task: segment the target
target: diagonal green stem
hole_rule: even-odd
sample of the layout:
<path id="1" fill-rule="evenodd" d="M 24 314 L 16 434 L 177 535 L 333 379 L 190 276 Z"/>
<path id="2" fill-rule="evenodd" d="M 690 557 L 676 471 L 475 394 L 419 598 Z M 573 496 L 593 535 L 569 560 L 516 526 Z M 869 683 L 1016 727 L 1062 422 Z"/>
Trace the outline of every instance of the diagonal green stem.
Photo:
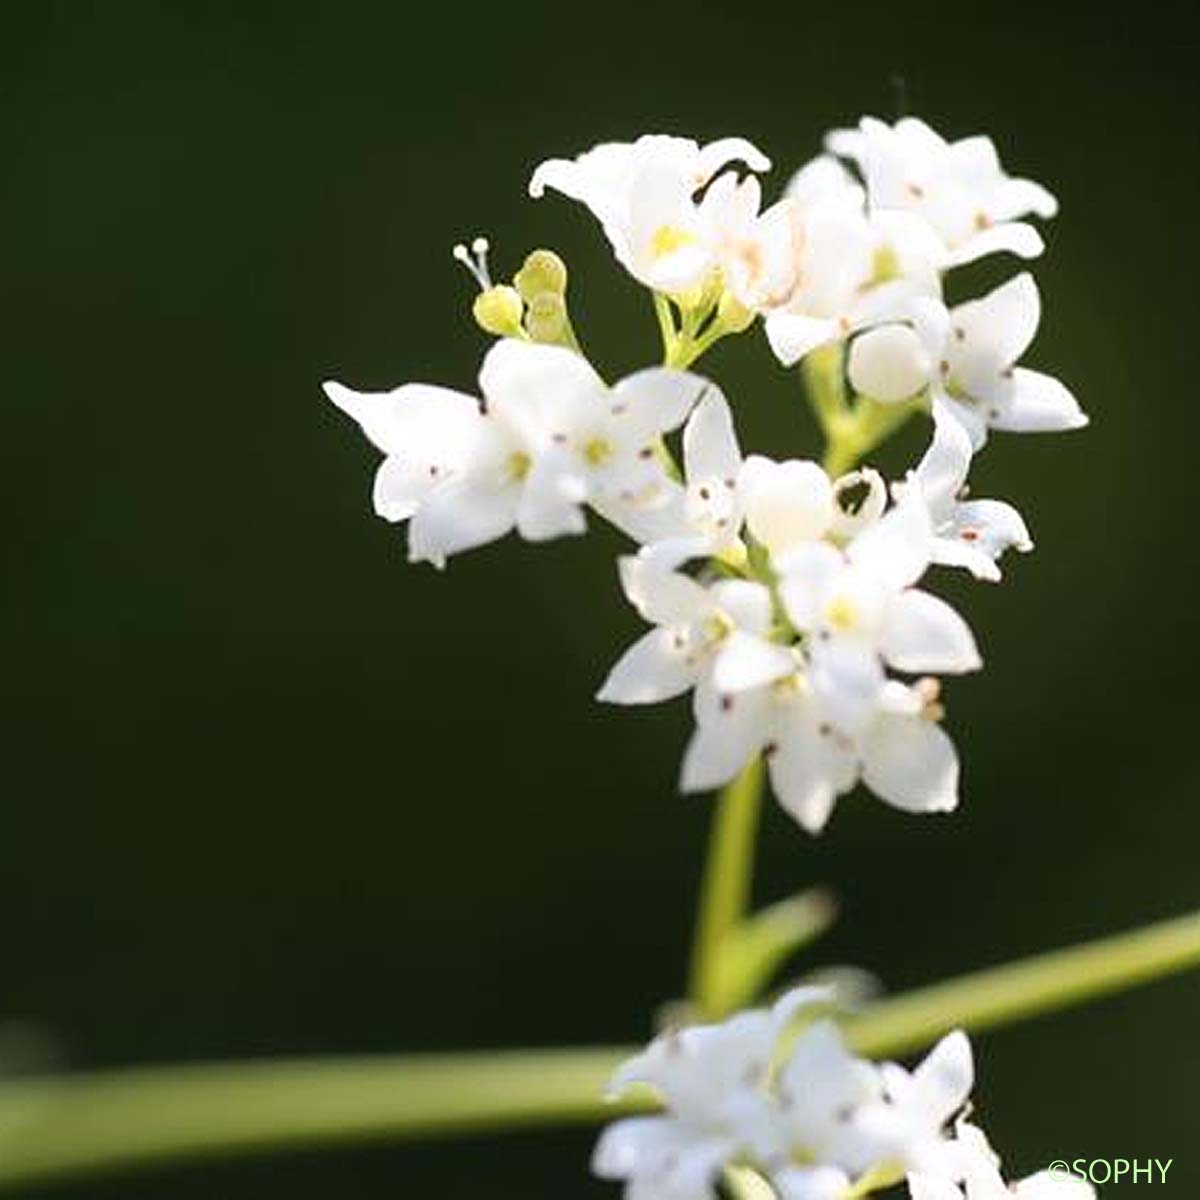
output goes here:
<path id="1" fill-rule="evenodd" d="M 717 1018 L 724 1015 L 721 949 L 726 938 L 736 929 L 746 912 L 751 889 L 755 843 L 761 807 L 764 771 L 762 760 L 755 758 L 720 794 L 714 816 L 701 890 L 691 969 L 690 996 L 703 1018 Z"/>
<path id="2" fill-rule="evenodd" d="M 925 1046 L 952 1029 L 984 1030 L 1069 1007 L 1200 964 L 1200 913 L 1193 913 L 1119 934 L 989 968 L 878 1001 L 846 1022 L 850 1040 L 859 1051 L 870 1056 L 903 1054 Z"/>
<path id="3" fill-rule="evenodd" d="M 632 1048 L 606 1048 L 286 1061 L 105 1071 L 83 1075 L 14 1080 L 0 1085 L 0 1189 L 27 1188 L 36 1181 L 175 1160 L 387 1137 L 421 1137 L 522 1126 L 597 1122 L 646 1105 L 646 1101 L 610 1105 L 601 1099 L 604 1082 Z M 923 1047 L 955 1026 L 976 1032 L 1108 994 L 1200 963 L 1200 912 L 1125 933 L 974 973 L 872 1004 L 845 1022 L 849 1038 L 858 1051 L 874 1056 L 900 1055 Z"/>

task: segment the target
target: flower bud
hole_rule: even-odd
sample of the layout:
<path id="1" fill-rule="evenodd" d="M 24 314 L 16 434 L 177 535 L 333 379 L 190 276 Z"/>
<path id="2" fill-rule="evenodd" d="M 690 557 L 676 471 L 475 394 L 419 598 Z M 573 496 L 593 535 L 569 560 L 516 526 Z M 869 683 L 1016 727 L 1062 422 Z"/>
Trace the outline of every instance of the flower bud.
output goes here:
<path id="1" fill-rule="evenodd" d="M 898 403 L 911 397 L 923 389 L 929 381 L 932 365 L 929 354 L 921 340 L 910 327 L 900 324 L 889 324 L 872 329 L 860 335 L 851 343 L 847 374 L 856 392 L 885 404 Z"/>
<path id="2" fill-rule="evenodd" d="M 739 482 L 744 492 L 744 507 L 747 524 L 755 539 L 777 555 L 800 543 L 820 538 L 827 532 L 835 514 L 832 490 L 826 473 L 814 463 L 797 461 L 777 463 L 758 456 L 750 456 L 743 465 Z"/>
<path id="3" fill-rule="evenodd" d="M 568 332 L 570 327 L 566 306 L 562 296 L 551 292 L 541 292 L 529 302 L 526 318 L 526 328 L 530 338 L 535 342 L 556 345 L 571 345 L 571 338 Z"/>
<path id="4" fill-rule="evenodd" d="M 731 333 L 741 333 L 753 323 L 756 314 L 740 302 L 732 292 L 726 290 L 722 293 L 718 306 L 716 318 L 721 328 Z"/>
<path id="5" fill-rule="evenodd" d="M 860 468 L 841 476 L 834 483 L 835 514 L 831 530 L 835 537 L 848 540 L 863 529 L 872 524 L 882 515 L 887 503 L 887 487 L 883 478 L 878 472 L 870 468 Z"/>
<path id="6" fill-rule="evenodd" d="M 528 303 L 532 303 L 537 296 L 547 293 L 563 297 L 567 286 L 567 268 L 560 256 L 550 250 L 538 249 L 528 255 L 521 269 L 514 278 L 514 284 L 521 297 Z"/>
<path id="7" fill-rule="evenodd" d="M 513 288 L 499 284 L 480 292 L 473 304 L 472 311 L 477 324 L 486 332 L 499 337 L 519 337 L 523 333 L 521 324 L 524 308 L 521 298 Z"/>

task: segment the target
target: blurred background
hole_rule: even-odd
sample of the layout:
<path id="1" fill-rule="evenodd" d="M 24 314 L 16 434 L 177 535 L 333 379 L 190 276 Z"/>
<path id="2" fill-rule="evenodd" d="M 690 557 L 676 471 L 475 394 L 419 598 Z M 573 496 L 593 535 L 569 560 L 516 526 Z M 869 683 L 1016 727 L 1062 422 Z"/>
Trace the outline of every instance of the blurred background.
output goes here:
<path id="1" fill-rule="evenodd" d="M 1195 438 L 1197 102 L 1194 43 L 1181 5 L 1121 15 L 936 4 L 680 8 L 620 5 L 95 4 L 48 2 L 5 9 L 0 87 L 4 559 L 0 736 L 6 783 L 0 830 L 0 1057 L 8 1071 L 305 1054 L 622 1042 L 646 1036 L 657 1004 L 680 994 L 711 802 L 674 791 L 689 709 L 603 710 L 590 695 L 640 623 L 618 596 L 611 532 L 535 548 L 512 540 L 454 561 L 446 575 L 405 565 L 403 536 L 368 511 L 375 454 L 318 391 L 330 375 L 364 389 L 426 379 L 470 389 L 486 341 L 468 318 L 473 286 L 448 253 L 454 240 L 486 232 L 502 276 L 542 244 L 568 258 L 575 322 L 594 359 L 612 375 L 654 361 L 658 343 L 648 299 L 612 262 L 596 223 L 569 201 L 526 199 L 527 175 L 540 159 L 648 131 L 750 136 L 774 158 L 777 189 L 832 126 L 908 108 L 951 136 L 990 132 L 1011 170 L 1047 182 L 1063 202 L 1038 273 L 1047 313 L 1030 361 L 1067 379 L 1094 419 L 1082 435 L 996 438 L 976 467 L 976 493 L 1017 500 L 1039 545 L 994 589 L 944 574 L 938 584 L 980 631 L 987 671 L 949 686 L 949 724 L 965 760 L 964 806 L 956 818 L 915 820 L 856 793 L 815 842 L 769 805 L 759 861 L 760 901 L 821 881 L 841 896 L 843 919 L 794 969 L 854 962 L 896 989 L 1176 913 L 1200 904 L 1196 862 Z M 1174 1157 L 1168 1184 L 1193 1195 L 1200 1178 L 1193 1126 L 1198 974 L 981 1038 L 983 1118 L 1019 1174 L 1059 1157 Z M 61 1185 L 26 1194 L 63 1200 L 439 1196 L 616 1197 L 587 1175 L 590 1130 L 283 1155 Z M 818 447 L 799 389 L 755 333 L 721 346 L 702 363 L 736 400 L 745 445 L 782 454 Z M 894 470 L 918 451 L 926 430 L 913 428 L 881 457 Z"/>

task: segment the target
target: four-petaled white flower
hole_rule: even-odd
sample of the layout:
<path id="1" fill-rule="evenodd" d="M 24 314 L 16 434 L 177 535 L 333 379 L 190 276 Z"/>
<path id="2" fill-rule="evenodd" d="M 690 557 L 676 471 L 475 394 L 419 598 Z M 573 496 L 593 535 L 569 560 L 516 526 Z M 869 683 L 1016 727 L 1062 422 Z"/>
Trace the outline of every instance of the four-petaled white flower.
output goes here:
<path id="1" fill-rule="evenodd" d="M 880 321 L 914 296 L 941 296 L 940 272 L 945 268 L 946 253 L 937 233 L 918 217 L 902 211 L 866 211 L 862 191 L 835 160 L 825 157 L 813 160 L 794 177 L 789 187 L 795 229 L 791 241 L 796 282 L 784 301 L 764 308 L 766 333 L 772 349 L 783 365 L 792 365 L 813 350 Z"/>
<path id="2" fill-rule="evenodd" d="M 767 1088 L 774 1051 L 787 1023 L 807 1009 L 817 1010 L 830 1002 L 828 991 L 817 988 L 796 988 L 769 1010 L 744 1011 L 718 1024 L 696 1026 L 663 1034 L 616 1072 L 608 1090 L 614 1098 L 635 1084 L 651 1087 L 667 1106 L 664 1114 L 620 1120 L 604 1130 L 593 1155 L 592 1168 L 600 1177 L 627 1181 L 627 1196 L 639 1200 L 713 1200 L 723 1165 L 746 1156 L 757 1160 L 780 1159 L 781 1121 Z"/>
<path id="3" fill-rule="evenodd" d="M 357 420 L 370 440 L 387 455 L 376 477 L 374 498 L 377 513 L 390 521 L 409 520 L 409 559 L 443 564 L 448 556 L 496 540 L 515 527 L 524 538 L 537 541 L 585 531 L 584 503 L 609 502 L 650 508 L 667 501 L 666 477 L 655 448 L 662 434 L 680 426 L 707 385 L 689 373 L 657 368 L 636 373 L 609 389 L 581 356 L 561 348 L 506 340 L 497 343 L 485 358 L 479 377 L 483 400 L 422 384 L 407 385 L 385 394 L 356 393 L 336 383 L 325 384 L 328 398 Z"/>
<path id="4" fill-rule="evenodd" d="M 693 709 L 697 726 L 682 759 L 681 788 L 685 791 L 709 791 L 725 785 L 759 754 L 765 757 L 773 789 L 782 806 L 808 833 L 819 834 L 827 822 L 837 799 L 862 782 L 886 803 L 910 813 L 951 812 L 958 804 L 959 763 L 953 744 L 938 722 L 942 716 L 937 680 L 927 678 L 909 686 L 894 680 L 879 681 L 872 696 L 855 691 L 848 706 L 817 668 L 801 668 L 762 687 L 722 693 L 708 680 L 696 687 Z M 837 725 L 850 707 L 853 725 Z"/>
<path id="5" fill-rule="evenodd" d="M 1038 183 L 1006 175 L 990 137 L 972 136 L 950 143 L 919 119 L 907 117 L 890 126 L 876 118 L 864 117 L 856 129 L 835 130 L 826 140 L 830 152 L 855 162 L 864 176 L 869 206 L 879 210 L 905 210 L 919 215 L 941 236 L 949 253 L 946 266 L 964 264 L 996 251 L 1008 251 L 1026 259 L 1038 256 L 1045 246 L 1035 228 L 1017 219 L 1031 213 L 1046 219 L 1055 216 L 1058 206 L 1054 196 Z"/>
<path id="6" fill-rule="evenodd" d="M 885 402 L 902 398 L 927 385 L 935 404 L 940 403 L 961 422 L 976 450 L 984 444 L 989 429 L 1018 432 L 1046 432 L 1082 428 L 1089 420 L 1070 391 L 1055 377 L 1016 365 L 1033 340 L 1040 320 L 1040 294 L 1031 274 L 1021 273 L 982 297 L 949 309 L 932 298 L 915 297 L 896 306 L 890 315 L 851 344 L 847 372 L 855 389 Z"/>
<path id="7" fill-rule="evenodd" d="M 815 542 L 792 550 L 778 561 L 780 600 L 794 628 L 805 635 L 813 686 L 838 727 L 853 736 L 875 716 L 885 665 L 907 673 L 961 673 L 977 669 L 981 664 L 972 634 L 963 619 L 945 602 L 914 586 L 932 560 L 934 541 L 928 508 L 919 496 L 908 497 L 840 549 L 826 542 Z"/>
<path id="8" fill-rule="evenodd" d="M 714 1200 L 724 1166 L 746 1165 L 767 1180 L 781 1200 L 848 1200 L 873 1182 L 875 1187 L 904 1177 L 955 1188 L 971 1164 L 958 1137 L 952 1137 L 949 1126 L 967 1102 L 974 1079 L 970 1044 L 960 1031 L 946 1036 L 912 1072 L 892 1063 L 877 1064 L 851 1054 L 834 1022 L 820 1013 L 832 1000 L 824 989 L 798 987 L 768 1011 L 742 1012 L 720 1023 L 663 1034 L 617 1072 L 610 1091 L 616 1096 L 634 1084 L 652 1087 L 664 1106 L 662 1114 L 619 1120 L 603 1132 L 593 1155 L 593 1170 L 603 1178 L 626 1181 L 626 1195 L 637 1200 Z M 805 1023 L 787 1046 L 785 1027 L 799 1019 Z"/>
<path id="9" fill-rule="evenodd" d="M 1000 1171 L 1000 1161 L 980 1128 L 961 1118 L 956 1125 L 953 1140 L 943 1143 L 943 1156 L 936 1170 L 919 1170 L 909 1174 L 907 1181 L 911 1200 L 1093 1200 L 1096 1194 L 1091 1184 L 1079 1176 L 1060 1176 L 1047 1171 L 1041 1171 L 1018 1181 L 1006 1183 Z"/>
<path id="10" fill-rule="evenodd" d="M 770 591 L 761 584 L 743 580 L 721 580 L 706 587 L 687 575 L 666 569 L 650 559 L 634 556 L 620 559 L 621 582 L 629 600 L 654 629 L 634 643 L 612 669 L 596 698 L 619 705 L 653 703 L 679 695 L 709 678 L 723 692 L 737 692 L 780 678 L 795 669 L 795 658 L 790 648 L 769 640 L 773 617 Z"/>
<path id="11" fill-rule="evenodd" d="M 529 194 L 538 199 L 548 187 L 585 204 L 599 220 L 619 261 L 634 277 L 653 290 L 677 295 L 700 285 L 717 262 L 711 238 L 712 216 L 696 196 L 725 168 L 739 160 L 758 173 L 770 169 L 770 161 L 745 138 L 724 138 L 702 147 L 690 139 L 663 135 L 644 135 L 633 143 L 603 143 L 573 160 L 551 159 L 538 165 L 529 183 Z M 725 194 L 717 194 L 709 207 L 726 204 Z"/>

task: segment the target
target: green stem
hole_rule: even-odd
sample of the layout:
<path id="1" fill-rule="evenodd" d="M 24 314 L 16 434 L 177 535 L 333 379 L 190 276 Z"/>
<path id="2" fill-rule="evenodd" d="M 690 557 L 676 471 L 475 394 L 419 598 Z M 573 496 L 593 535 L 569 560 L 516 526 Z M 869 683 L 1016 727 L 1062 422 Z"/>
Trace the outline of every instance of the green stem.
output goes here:
<path id="1" fill-rule="evenodd" d="M 606 1080 L 633 1048 L 619 1046 L 587 1049 L 304 1060 L 146 1068 L 16 1080 L 0 1084 L 0 1188 L 28 1187 L 38 1181 L 173 1160 L 390 1137 L 423 1137 L 522 1126 L 596 1122 L 649 1107 L 646 1097 L 611 1105 L 600 1098 Z M 1108 994 L 1200 963 L 1200 912 L 1077 946 L 978 972 L 875 1003 L 844 1022 L 856 1050 L 871 1056 L 900 1055 L 923 1048 L 953 1027 L 978 1032 Z"/>
<path id="2" fill-rule="evenodd" d="M 608 1048 L 298 1060 L 114 1070 L 81 1076 L 13 1081 L 0 1085 L 0 1187 L 28 1186 L 32 1181 L 159 1162 L 388 1137 L 408 1138 L 533 1125 L 598 1122 L 615 1109 L 601 1098 L 612 1069 L 634 1049 Z"/>
<path id="3" fill-rule="evenodd" d="M 876 1002 L 846 1022 L 851 1043 L 866 1055 L 894 1055 L 920 1049 L 958 1026 L 975 1032 L 1069 1007 L 1200 964 L 1200 912 L 1119 934 L 983 970 Z"/>
<path id="4" fill-rule="evenodd" d="M 727 938 L 738 926 L 746 912 L 751 888 L 755 841 L 761 805 L 764 771 L 762 760 L 755 758 L 720 794 L 713 822 L 699 905 L 691 971 L 690 997 L 705 1018 L 719 1018 L 725 1014 L 721 951 Z"/>
<path id="5" fill-rule="evenodd" d="M 664 365 L 670 365 L 677 341 L 677 334 L 669 300 L 663 293 L 653 292 L 653 301 L 663 347 Z"/>

